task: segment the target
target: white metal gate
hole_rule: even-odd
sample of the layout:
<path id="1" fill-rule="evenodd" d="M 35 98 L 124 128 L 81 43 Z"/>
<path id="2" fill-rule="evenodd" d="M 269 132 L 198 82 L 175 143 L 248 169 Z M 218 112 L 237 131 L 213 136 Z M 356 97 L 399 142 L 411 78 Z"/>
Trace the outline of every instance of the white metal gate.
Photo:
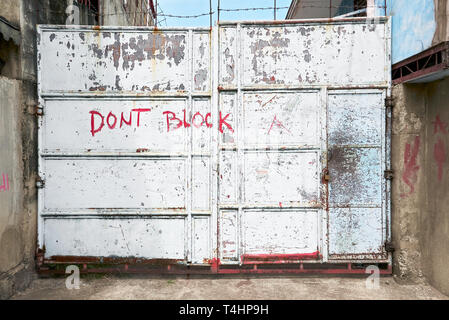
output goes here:
<path id="1" fill-rule="evenodd" d="M 333 21 L 310 21 L 222 23 L 213 29 L 86 28 L 40 26 L 38 44 L 39 96 L 43 114 L 39 119 L 39 234 L 39 246 L 45 250 L 45 259 L 55 261 L 94 259 L 132 258 L 192 264 L 239 264 L 315 262 L 389 262 L 384 244 L 389 238 L 389 183 L 384 178 L 384 171 L 389 169 L 389 139 L 384 102 L 390 87 L 390 26 L 386 19 L 368 20 L 356 18 Z"/>

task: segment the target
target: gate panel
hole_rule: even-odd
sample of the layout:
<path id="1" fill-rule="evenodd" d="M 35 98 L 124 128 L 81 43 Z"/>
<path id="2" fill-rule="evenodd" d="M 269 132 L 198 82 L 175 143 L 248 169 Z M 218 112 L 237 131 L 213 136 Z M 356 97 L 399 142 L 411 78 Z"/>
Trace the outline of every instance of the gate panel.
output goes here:
<path id="1" fill-rule="evenodd" d="M 389 23 L 380 18 L 376 20 L 355 19 L 336 21 L 297 22 L 293 21 L 283 24 L 264 22 L 221 23 L 219 29 L 219 111 L 232 114 L 228 122 L 232 128 L 224 128 L 219 145 L 219 218 L 220 260 L 225 263 L 246 263 L 250 260 L 266 263 L 299 262 L 303 260 L 337 261 L 387 261 L 388 257 L 383 250 L 387 227 L 386 184 L 382 175 L 386 165 L 385 112 L 383 103 L 390 85 Z M 359 92 L 347 89 L 360 88 Z"/>
<path id="2" fill-rule="evenodd" d="M 39 97 L 45 114 L 40 120 L 39 170 L 41 178 L 45 183 L 39 191 L 39 246 L 45 249 L 45 258 L 58 260 L 58 256 L 130 257 L 148 259 L 175 259 L 181 262 L 203 263 L 212 258 L 213 238 L 212 227 L 216 210 L 212 204 L 214 189 L 211 182 L 214 178 L 211 131 L 216 128 L 216 115 L 211 106 L 211 34 L 209 29 L 174 29 L 161 31 L 144 28 L 103 28 L 96 30 L 85 28 L 39 27 Z"/>
<path id="3" fill-rule="evenodd" d="M 266 211 L 245 210 L 242 217 L 243 233 L 243 246 L 242 250 L 245 255 L 255 255 L 259 254 L 266 255 L 299 254 L 303 254 L 316 252 L 319 246 L 318 219 L 317 211 L 266 210 Z"/>
<path id="4" fill-rule="evenodd" d="M 329 187 L 329 254 L 332 259 L 387 259 L 384 251 L 385 233 L 385 181 L 382 176 L 385 169 L 385 128 L 383 124 L 385 118 L 384 91 L 375 91 L 333 92 L 329 94 L 329 104 L 328 108 L 329 124 L 328 130 L 329 146 L 328 156 L 330 180 Z"/>
<path id="5" fill-rule="evenodd" d="M 106 251 L 110 257 L 135 257 L 138 252 L 140 257 L 148 259 L 176 259 L 181 261 L 185 259 L 185 227 L 186 221 L 185 217 L 167 218 L 106 218 L 62 219 L 46 217 L 45 221 L 44 238 L 47 257 L 68 256 L 75 256 L 104 257 Z"/>
<path id="6" fill-rule="evenodd" d="M 181 117 L 188 104 L 188 99 L 147 100 L 149 99 L 132 100 L 128 99 L 124 100 L 96 97 L 65 100 L 52 98 L 46 101 L 45 126 L 42 131 L 43 152 L 68 153 L 81 152 L 86 153 L 125 152 L 148 151 L 164 153 L 180 153 L 188 151 L 187 130 L 174 130 L 177 121 L 170 122 L 170 134 L 168 134 L 166 115 L 162 114 L 168 110 Z"/>
<path id="7" fill-rule="evenodd" d="M 385 81 L 385 55 L 387 43 L 382 41 L 385 37 L 386 25 L 382 23 L 341 23 L 337 21 L 329 23 L 320 22 L 294 25 L 266 26 L 253 25 L 246 26 L 243 30 L 241 42 L 245 44 L 242 48 L 243 52 L 243 73 L 242 86 L 252 86 L 261 85 L 265 86 L 314 85 L 333 85 L 366 84 L 381 83 Z"/>
<path id="8" fill-rule="evenodd" d="M 64 260 L 64 256 L 154 259 L 193 265 L 212 265 L 219 272 L 219 264 L 328 262 L 390 262 L 383 245 L 389 238 L 389 183 L 385 181 L 383 171 L 389 168 L 384 101 L 390 90 L 390 26 L 388 20 L 356 18 L 343 20 L 221 23 L 212 29 L 85 28 L 39 26 L 38 48 L 39 102 L 44 114 L 39 120 L 39 234 L 39 247 L 44 248 L 47 261 Z"/>

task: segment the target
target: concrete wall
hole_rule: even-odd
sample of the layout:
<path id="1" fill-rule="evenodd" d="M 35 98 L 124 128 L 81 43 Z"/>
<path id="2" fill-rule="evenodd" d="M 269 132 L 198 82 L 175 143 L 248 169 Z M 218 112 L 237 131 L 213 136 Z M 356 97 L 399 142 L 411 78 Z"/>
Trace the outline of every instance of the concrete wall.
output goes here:
<path id="1" fill-rule="evenodd" d="M 447 209 L 449 205 L 449 98 L 449 77 L 447 79 L 428 84 L 412 85 L 403 84 L 395 87 L 392 94 L 396 99 L 393 117 L 392 162 L 396 174 L 393 184 L 393 219 L 392 223 L 393 233 L 393 241 L 396 248 L 394 263 L 395 273 L 401 278 L 416 281 L 427 279 L 434 287 L 449 295 L 449 216 Z"/>
<path id="2" fill-rule="evenodd" d="M 8 77 L 0 77 L 0 137 L 2 152 L 0 152 L 0 300 L 9 297 L 17 290 L 26 287 L 34 275 L 37 232 L 37 191 L 35 185 L 37 178 L 37 117 L 33 115 L 34 107 L 38 104 L 37 97 L 37 85 L 36 24 L 65 24 L 68 16 L 66 12 L 67 6 L 72 4 L 72 0 L 0 0 L 0 14 L 13 23 L 20 27 L 21 39 L 20 47 L 5 41 L 1 42 L 0 57 L 8 63 L 1 74 Z M 86 11 L 88 7 L 80 5 L 74 2 L 80 9 L 80 24 L 96 24 L 95 15 Z M 110 0 L 109 3 L 115 4 L 117 8 L 122 4 L 123 0 Z M 5 184 L 10 186 L 3 189 L 3 173 L 9 177 Z M 136 16 L 136 24 L 143 22 Z M 131 22 L 125 20 L 122 25 L 127 25 Z M 127 1 L 132 4 L 136 5 L 136 1 Z"/>
<path id="3" fill-rule="evenodd" d="M 20 26 L 21 36 L 21 44 L 17 49 L 19 57 L 18 61 L 19 67 L 14 80 L 0 77 L 0 135 L 2 151 L 0 155 L 0 190 L 3 184 L 3 173 L 8 174 L 9 190 L 0 192 L 0 298 L 7 298 L 15 292 L 27 286 L 34 275 L 34 262 L 36 246 L 37 226 L 37 194 L 35 186 L 37 175 L 37 125 L 36 116 L 30 113 L 37 104 L 36 49 L 36 24 L 43 23 L 64 24 L 66 19 L 65 11 L 67 4 L 67 0 L 44 0 L 40 1 L 30 0 L 2 0 L 2 4 L 9 8 L 8 15 L 12 17 L 20 17 L 16 24 Z"/>
<path id="4" fill-rule="evenodd" d="M 102 25 L 113 26 L 149 26 L 154 25 L 150 9 L 147 7 L 148 1 L 144 0 L 102 0 L 100 4 L 100 10 L 102 18 Z"/>
<path id="5" fill-rule="evenodd" d="M 119 2 L 112 0 L 105 0 L 101 2 L 102 25 L 115 26 L 124 26 L 128 25 L 128 18 L 123 5 L 120 0 Z"/>
<path id="6" fill-rule="evenodd" d="M 23 208 L 23 176 L 21 138 L 20 134 L 21 130 L 21 81 L 11 80 L 0 76 L 0 144 L 1 148 L 0 157 L 0 277 L 0 299 L 5 298 L 12 294 L 14 290 L 26 287 L 31 276 L 30 256 L 26 254 L 26 247 L 31 238 L 24 232 L 29 218 Z"/>
<path id="7" fill-rule="evenodd" d="M 0 15 L 2 16 L 15 25 L 19 25 L 20 21 L 20 1 L 12 0 L 2 0 L 0 3 Z"/>
<path id="8" fill-rule="evenodd" d="M 426 176 L 426 209 L 421 215 L 420 246 L 423 260 L 422 264 L 424 274 L 433 286 L 449 296 L 449 215 L 448 211 L 449 205 L 449 163 L 448 159 L 449 149 L 449 77 L 444 80 L 427 85 L 427 90 L 426 146 L 423 168 Z"/>

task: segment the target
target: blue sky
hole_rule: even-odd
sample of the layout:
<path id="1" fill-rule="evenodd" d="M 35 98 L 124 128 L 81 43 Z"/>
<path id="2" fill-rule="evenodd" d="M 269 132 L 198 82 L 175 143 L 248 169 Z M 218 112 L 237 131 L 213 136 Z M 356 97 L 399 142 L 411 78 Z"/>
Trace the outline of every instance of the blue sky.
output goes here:
<path id="1" fill-rule="evenodd" d="M 173 15 L 195 15 L 209 12 L 209 0 L 158 0 L 158 6 L 162 9 L 163 13 Z M 220 12 L 220 20 L 224 20 L 228 21 L 233 20 L 273 20 L 273 10 L 258 10 L 256 11 L 222 12 Z M 221 0 L 220 5 L 222 9 L 274 7 L 274 0 Z M 209 16 L 205 16 L 194 19 L 183 19 L 166 17 L 166 21 L 157 25 L 166 26 L 209 26 Z M 288 7 L 292 0 L 276 0 L 276 7 Z M 277 12 L 277 20 L 284 20 L 288 9 L 279 9 Z M 218 0 L 212 0 L 212 10 L 216 11 Z M 217 19 L 217 14 L 215 13 L 213 17 L 213 24 Z M 160 22 L 165 18 L 163 17 L 158 17 Z"/>

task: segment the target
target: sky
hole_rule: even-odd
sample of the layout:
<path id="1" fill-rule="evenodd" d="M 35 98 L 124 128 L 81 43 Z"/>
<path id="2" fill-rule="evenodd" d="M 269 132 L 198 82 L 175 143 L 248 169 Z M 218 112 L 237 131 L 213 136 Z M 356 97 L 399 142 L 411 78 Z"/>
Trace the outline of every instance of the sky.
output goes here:
<path id="1" fill-rule="evenodd" d="M 177 15 L 197 15 L 209 12 L 209 0 L 157 0 L 159 9 L 157 13 L 161 13 L 160 8 L 164 14 Z M 274 10 L 253 10 L 251 11 L 225 12 L 220 11 L 220 21 L 249 20 L 273 20 L 274 16 Z M 186 19 L 166 17 L 159 16 L 158 20 L 158 25 L 163 27 L 167 26 L 208 27 L 210 24 L 209 14 L 203 17 Z M 225 9 L 274 7 L 274 0 L 220 0 L 220 8 Z M 277 9 L 277 20 L 284 20 L 288 9 Z M 276 7 L 288 7 L 292 0 L 276 0 Z M 217 12 L 218 0 L 212 0 L 212 11 Z M 213 25 L 218 18 L 216 13 L 213 16 Z"/>

